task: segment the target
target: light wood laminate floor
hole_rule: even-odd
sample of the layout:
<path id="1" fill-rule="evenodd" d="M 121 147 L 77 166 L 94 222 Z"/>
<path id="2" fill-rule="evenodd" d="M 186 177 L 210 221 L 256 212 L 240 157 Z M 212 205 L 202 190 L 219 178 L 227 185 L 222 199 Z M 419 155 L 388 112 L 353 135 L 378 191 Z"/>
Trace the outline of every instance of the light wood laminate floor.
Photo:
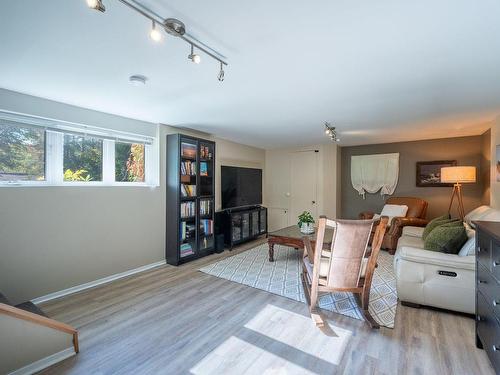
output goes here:
<path id="1" fill-rule="evenodd" d="M 313 326 L 305 304 L 198 272 L 198 268 L 254 246 L 256 242 L 236 248 L 232 253 L 215 254 L 180 267 L 165 266 L 83 292 L 46 303 L 42 307 L 49 316 L 75 326 L 80 332 L 80 354 L 43 371 L 44 374 L 305 374 L 490 374 L 494 373 L 484 352 L 474 346 L 474 320 L 466 316 L 427 309 L 416 309 L 398 305 L 395 329 L 370 330 L 364 322 L 325 311 L 329 325 L 322 331 Z"/>

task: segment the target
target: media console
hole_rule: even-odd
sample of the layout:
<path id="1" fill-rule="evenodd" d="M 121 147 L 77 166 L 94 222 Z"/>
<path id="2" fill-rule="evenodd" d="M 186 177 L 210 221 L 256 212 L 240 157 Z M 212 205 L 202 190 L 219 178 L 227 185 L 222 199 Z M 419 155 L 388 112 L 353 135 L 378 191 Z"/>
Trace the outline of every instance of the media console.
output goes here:
<path id="1" fill-rule="evenodd" d="M 216 232 L 220 233 L 224 235 L 224 242 L 231 250 L 235 245 L 249 241 L 254 239 L 260 235 L 267 234 L 267 208 L 260 206 L 254 206 L 244 208 L 223 210 L 216 213 Z"/>

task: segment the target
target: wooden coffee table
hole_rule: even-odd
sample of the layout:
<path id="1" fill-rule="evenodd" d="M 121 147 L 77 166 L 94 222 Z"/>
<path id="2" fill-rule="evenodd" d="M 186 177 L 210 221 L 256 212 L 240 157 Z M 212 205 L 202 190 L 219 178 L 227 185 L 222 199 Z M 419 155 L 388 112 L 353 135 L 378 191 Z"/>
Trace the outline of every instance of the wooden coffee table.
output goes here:
<path id="1" fill-rule="evenodd" d="M 297 249 L 304 249 L 304 245 L 303 238 L 305 236 L 309 238 L 313 247 L 315 246 L 316 238 L 316 232 L 312 234 L 308 235 L 301 233 L 299 227 L 296 225 L 288 227 L 269 233 L 268 235 L 269 255 L 269 261 L 272 262 L 274 261 L 274 245 L 277 244 Z M 333 234 L 333 229 L 327 229 L 325 234 L 324 243 L 323 247 L 330 247 L 331 245 Z"/>

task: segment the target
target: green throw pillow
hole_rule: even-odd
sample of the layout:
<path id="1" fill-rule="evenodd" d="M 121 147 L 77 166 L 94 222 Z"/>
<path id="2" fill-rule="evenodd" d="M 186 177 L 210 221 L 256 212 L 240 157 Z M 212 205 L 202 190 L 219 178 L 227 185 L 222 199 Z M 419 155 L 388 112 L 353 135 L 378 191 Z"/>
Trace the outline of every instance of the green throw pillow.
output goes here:
<path id="1" fill-rule="evenodd" d="M 428 223 L 424 229 L 422 237 L 423 240 L 425 240 L 432 230 L 438 226 L 442 224 L 444 224 L 451 221 L 449 214 L 432 219 L 429 223 Z"/>
<path id="2" fill-rule="evenodd" d="M 457 225 L 451 223 L 435 227 L 427 237 L 424 243 L 424 249 L 432 251 L 438 251 L 450 254 L 457 254 L 466 242 L 467 242 L 468 238 L 463 224 Z"/>

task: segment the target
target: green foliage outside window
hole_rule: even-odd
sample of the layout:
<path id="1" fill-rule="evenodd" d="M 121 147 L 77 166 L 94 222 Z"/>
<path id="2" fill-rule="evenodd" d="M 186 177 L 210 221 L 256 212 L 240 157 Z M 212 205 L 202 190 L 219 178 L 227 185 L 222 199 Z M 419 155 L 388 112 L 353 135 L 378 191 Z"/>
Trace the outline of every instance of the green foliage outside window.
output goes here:
<path id="1" fill-rule="evenodd" d="M 97 138 L 77 136 L 78 135 L 64 134 L 64 157 L 63 161 L 64 177 L 64 181 L 102 181 L 102 164 L 103 154 L 102 149 L 103 141 Z"/>
<path id="2" fill-rule="evenodd" d="M 145 182 L 145 147 L 143 144 L 125 143 L 121 143 L 117 142 L 115 145 L 115 180 L 118 182 Z"/>
<path id="3" fill-rule="evenodd" d="M 29 127 L 22 127 L 15 125 L 0 124 L 0 180 L 6 181 L 15 180 L 33 181 L 40 180 L 44 180 L 45 176 L 45 133 L 43 129 L 37 129 Z"/>

